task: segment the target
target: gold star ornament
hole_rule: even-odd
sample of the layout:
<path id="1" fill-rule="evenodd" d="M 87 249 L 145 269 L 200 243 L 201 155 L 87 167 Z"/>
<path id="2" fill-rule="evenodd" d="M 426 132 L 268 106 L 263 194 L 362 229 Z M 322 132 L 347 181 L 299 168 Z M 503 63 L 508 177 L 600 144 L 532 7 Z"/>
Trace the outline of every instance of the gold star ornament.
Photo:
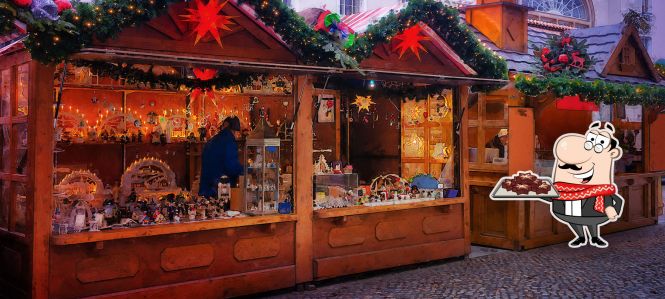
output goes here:
<path id="1" fill-rule="evenodd" d="M 368 113 L 371 105 L 376 104 L 372 101 L 371 96 L 359 96 L 357 95 L 353 103 L 351 104 L 357 106 L 359 112 L 365 109 Z"/>

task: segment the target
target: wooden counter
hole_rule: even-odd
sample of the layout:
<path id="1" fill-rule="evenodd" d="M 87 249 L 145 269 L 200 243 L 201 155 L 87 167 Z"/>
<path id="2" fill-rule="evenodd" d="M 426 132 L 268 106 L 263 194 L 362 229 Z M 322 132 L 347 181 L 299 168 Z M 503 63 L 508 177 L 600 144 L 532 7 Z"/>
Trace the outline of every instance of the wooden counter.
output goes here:
<path id="1" fill-rule="evenodd" d="M 153 236 L 211 230 L 238 227 L 296 221 L 297 215 L 269 215 L 267 216 L 244 217 L 238 218 L 190 222 L 174 224 L 166 224 L 143 226 L 132 228 L 126 228 L 95 232 L 85 232 L 62 235 L 56 235 L 51 237 L 51 243 L 54 245 L 67 245 L 123 239 Z"/>
<path id="2" fill-rule="evenodd" d="M 472 224 L 472 242 L 476 244 L 515 250 L 528 249 L 564 242 L 571 240 L 573 235 L 568 226 L 558 221 L 551 216 L 550 205 L 536 201 L 493 201 L 489 198 L 489 194 L 494 184 L 489 185 L 472 183 L 471 192 L 471 200 L 474 214 Z M 621 218 L 616 222 L 607 224 L 601 228 L 601 234 L 622 231 L 639 227 L 656 224 L 658 217 L 658 209 L 662 209 L 662 194 L 660 177 L 665 175 L 665 172 L 617 174 L 615 178 L 619 193 L 623 196 L 625 202 Z"/>
<path id="3" fill-rule="evenodd" d="M 108 231 L 82 233 L 52 237 L 49 256 L 51 286 L 49 297 L 58 298 L 75 298 L 93 296 L 108 298 L 160 297 L 183 298 L 222 298 L 239 296 L 288 287 L 295 285 L 295 237 L 296 215 L 272 215 L 176 224 L 167 224 Z"/>
<path id="4" fill-rule="evenodd" d="M 320 210 L 314 212 L 313 239 L 314 263 L 314 280 L 320 280 L 369 271 L 454 257 L 459 257 L 469 253 L 470 245 L 469 240 L 465 238 L 465 227 L 467 223 L 464 211 L 468 201 L 468 197 L 460 197 L 405 204 L 370 207 L 363 206 L 344 208 Z"/>
<path id="5" fill-rule="evenodd" d="M 313 211 L 316 218 L 328 218 L 375 213 L 403 210 L 427 207 L 443 206 L 464 203 L 465 199 L 457 197 L 459 198 L 454 198 L 438 199 L 427 201 L 399 204 L 380 206 L 358 206 L 342 208 L 324 209 Z"/>

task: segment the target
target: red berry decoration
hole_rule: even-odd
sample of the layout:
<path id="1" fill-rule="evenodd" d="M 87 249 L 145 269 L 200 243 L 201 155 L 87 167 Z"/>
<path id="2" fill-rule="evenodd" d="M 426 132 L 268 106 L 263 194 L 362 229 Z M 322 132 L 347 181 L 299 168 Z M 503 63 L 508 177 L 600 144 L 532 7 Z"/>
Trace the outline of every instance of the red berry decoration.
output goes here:
<path id="1" fill-rule="evenodd" d="M 14 4 L 21 7 L 28 7 L 32 4 L 32 0 L 13 0 Z"/>
<path id="2" fill-rule="evenodd" d="M 545 47 L 542 50 L 542 55 L 546 56 L 547 55 L 551 52 L 549 48 Z"/>
<path id="3" fill-rule="evenodd" d="M 565 54 L 561 54 L 560 56 L 559 54 L 558 61 L 564 64 L 567 64 L 569 61 L 569 59 L 567 55 Z"/>
<path id="4" fill-rule="evenodd" d="M 544 64 L 545 63 L 549 60 L 548 59 L 545 55 L 541 55 L 541 60 Z"/>
<path id="5" fill-rule="evenodd" d="M 72 5 L 70 1 L 68 0 L 54 0 L 54 2 L 56 5 L 58 9 L 58 12 L 60 15 L 63 11 L 68 10 L 72 8 Z"/>

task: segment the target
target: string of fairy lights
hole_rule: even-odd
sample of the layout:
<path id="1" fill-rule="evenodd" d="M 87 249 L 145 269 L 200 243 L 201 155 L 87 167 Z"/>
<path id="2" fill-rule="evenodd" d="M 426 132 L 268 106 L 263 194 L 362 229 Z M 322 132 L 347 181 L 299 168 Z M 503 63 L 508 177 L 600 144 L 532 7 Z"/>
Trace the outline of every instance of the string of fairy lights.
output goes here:
<path id="1" fill-rule="evenodd" d="M 464 22 L 460 22 L 458 10 L 433 0 L 411 0 L 403 10 L 389 14 L 370 27 L 365 33 L 358 37 L 353 45 L 347 48 L 337 42 L 332 36 L 315 30 L 300 16 L 281 0 L 239 0 L 238 3 L 246 3 L 252 7 L 258 19 L 275 30 L 305 64 L 351 68 L 358 68 L 359 63 L 370 56 L 375 46 L 381 43 L 390 42 L 393 37 L 416 23 L 422 22 L 427 24 L 448 43 L 465 62 L 478 73 L 478 77 L 501 79 L 507 79 L 507 66 L 504 60 L 480 41 Z M 9 19 L 18 19 L 27 24 L 28 37 L 24 43 L 34 59 L 47 63 L 59 63 L 91 43 L 94 39 L 102 41 L 117 35 L 125 28 L 142 24 L 164 13 L 169 4 L 182 1 L 172 0 L 98 0 L 91 3 L 74 2 L 73 9 L 64 11 L 58 20 L 36 19 L 27 8 L 14 7 L 18 12 L 15 16 L 4 14 Z M 227 76 L 223 72 L 217 76 Z"/>

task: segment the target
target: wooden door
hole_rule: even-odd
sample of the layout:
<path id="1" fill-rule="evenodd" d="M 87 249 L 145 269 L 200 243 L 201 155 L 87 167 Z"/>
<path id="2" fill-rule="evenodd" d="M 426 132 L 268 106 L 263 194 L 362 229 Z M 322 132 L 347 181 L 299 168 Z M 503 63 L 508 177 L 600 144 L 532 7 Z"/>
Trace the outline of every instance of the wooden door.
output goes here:
<path id="1" fill-rule="evenodd" d="M 402 121 L 401 144 L 401 177 L 410 178 L 418 174 L 428 173 L 438 179 L 444 166 L 453 156 L 453 115 L 453 107 L 452 90 L 445 90 L 439 95 L 430 96 L 426 99 L 412 99 L 402 102 L 401 109 Z"/>
<path id="2" fill-rule="evenodd" d="M 0 146 L 2 153 L 0 160 L 0 266 L 0 289 L 12 298 L 29 297 L 46 297 L 47 285 L 43 279 L 48 272 L 48 241 L 50 229 L 51 169 L 49 162 L 52 158 L 52 132 L 49 128 L 52 124 L 52 80 L 53 69 L 29 60 L 28 52 L 20 52 L 14 55 L 4 56 L 0 63 Z M 40 131 L 36 130 L 37 121 L 48 126 Z M 42 100 L 41 107 L 37 104 L 37 99 Z M 43 140 L 46 135 L 49 140 Z M 35 166 L 40 165 L 39 170 Z"/>

